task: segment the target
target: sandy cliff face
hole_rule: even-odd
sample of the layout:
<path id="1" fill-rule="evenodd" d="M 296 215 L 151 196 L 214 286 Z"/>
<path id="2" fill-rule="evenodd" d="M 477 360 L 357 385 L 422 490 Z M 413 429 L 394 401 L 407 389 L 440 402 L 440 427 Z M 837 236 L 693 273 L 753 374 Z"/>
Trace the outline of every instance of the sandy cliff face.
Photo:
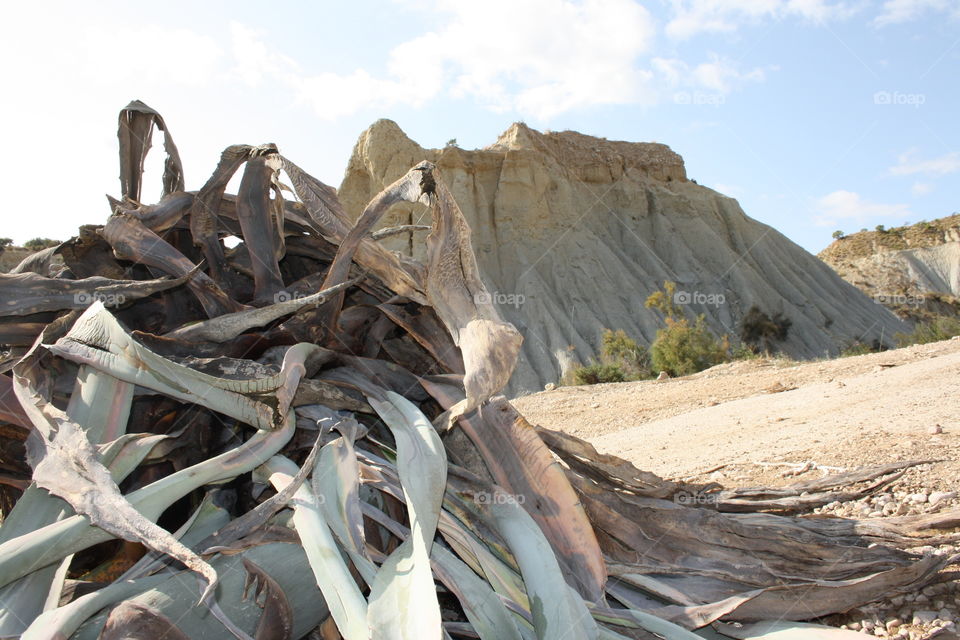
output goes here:
<path id="1" fill-rule="evenodd" d="M 381 119 L 363 133 L 357 143 L 340 190 L 340 198 L 354 217 L 373 195 L 422 159 L 435 161 L 472 228 L 474 248 L 487 285 L 505 318 L 515 324 L 525 336 L 522 360 L 511 382 L 511 392 L 534 391 L 562 376 L 567 368 L 595 357 L 602 328 L 622 329 L 641 342 L 651 343 L 663 322 L 658 314 L 643 307 L 646 297 L 668 280 L 676 281 L 679 297 L 691 314 L 705 313 L 709 326 L 718 333 L 737 333 L 739 319 L 754 304 L 771 313 L 780 311 L 794 321 L 784 350 L 799 358 L 835 353 L 838 345 L 856 338 L 887 341 L 904 324 L 839 277 L 829 267 L 773 229 L 747 217 L 735 200 L 687 180 L 682 158 L 663 144 L 612 142 L 572 132 L 542 134 L 519 123 L 512 126 L 489 148 L 469 152 L 452 146 L 441 150 L 423 149 L 404 134 L 395 123 Z M 425 231 L 388 239 L 390 248 L 423 258 Z M 430 222 L 427 210 L 414 206 L 393 211 L 381 226 Z"/>

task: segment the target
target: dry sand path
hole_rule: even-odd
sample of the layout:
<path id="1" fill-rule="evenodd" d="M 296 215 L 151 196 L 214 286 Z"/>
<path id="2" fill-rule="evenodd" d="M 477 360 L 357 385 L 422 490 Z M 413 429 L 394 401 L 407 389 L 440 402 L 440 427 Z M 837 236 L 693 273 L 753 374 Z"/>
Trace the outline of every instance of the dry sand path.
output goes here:
<path id="1" fill-rule="evenodd" d="M 945 461 L 911 474 L 914 481 L 930 489 L 955 490 L 960 486 L 960 339 L 861 356 L 801 363 L 772 359 L 745 361 L 721 365 L 695 375 L 662 382 L 651 381 L 562 388 L 517 399 L 515 405 L 532 422 L 568 432 L 590 441 L 600 450 L 627 458 L 639 467 L 673 479 L 705 474 L 728 486 L 762 483 L 768 485 L 788 482 L 780 476 L 786 468 L 755 464 L 759 462 L 814 462 L 826 466 L 847 467 L 898 460 L 935 458 Z M 932 433 L 939 424 L 943 433 Z"/>

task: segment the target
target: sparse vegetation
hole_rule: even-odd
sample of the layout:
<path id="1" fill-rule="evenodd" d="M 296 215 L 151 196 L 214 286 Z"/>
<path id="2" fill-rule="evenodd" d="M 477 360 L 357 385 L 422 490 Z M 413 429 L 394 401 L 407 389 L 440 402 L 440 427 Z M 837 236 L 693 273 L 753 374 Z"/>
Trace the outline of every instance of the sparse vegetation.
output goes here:
<path id="1" fill-rule="evenodd" d="M 864 342 L 859 339 L 856 339 L 840 349 L 840 357 L 847 357 L 864 355 L 881 351 L 878 344 L 872 344 Z"/>
<path id="2" fill-rule="evenodd" d="M 54 246 L 59 245 L 61 241 L 48 238 L 42 238 L 38 237 L 27 241 L 24 245 L 25 248 L 31 251 L 39 251 Z"/>
<path id="3" fill-rule="evenodd" d="M 666 318 L 667 326 L 657 332 L 657 336 L 651 346 L 651 357 L 654 370 L 666 371 L 672 376 L 689 375 L 726 361 L 729 344 L 726 336 L 719 340 L 707 328 L 704 316 L 700 315 L 692 325 L 687 318 L 678 319 Z"/>
<path id="4" fill-rule="evenodd" d="M 665 281 L 663 289 L 655 291 L 649 295 L 645 302 L 645 307 L 660 311 L 667 318 L 673 318 L 675 319 L 683 317 L 682 310 L 675 302 L 676 283 L 669 281 Z"/>
<path id="5" fill-rule="evenodd" d="M 936 316 L 930 320 L 918 323 L 911 333 L 897 333 L 894 337 L 899 348 L 917 344 L 925 344 L 949 339 L 960 334 L 960 318 L 941 316 Z"/>
<path id="6" fill-rule="evenodd" d="M 837 230 L 833 232 L 832 237 L 835 239 L 841 239 L 845 237 L 845 233 L 841 230 Z"/>
<path id="7" fill-rule="evenodd" d="M 723 362 L 728 359 L 729 339 L 726 335 L 720 340 L 707 328 L 704 315 L 699 315 L 693 324 L 682 314 L 682 310 L 673 300 L 677 284 L 665 280 L 663 289 L 652 293 L 645 302 L 645 307 L 659 310 L 665 317 L 666 327 L 658 330 L 656 338 L 650 348 L 653 369 L 657 371 L 665 371 L 672 376 L 689 375 Z"/>
<path id="8" fill-rule="evenodd" d="M 607 362 L 615 363 L 622 368 L 626 376 L 630 379 L 644 379 L 653 376 L 650 367 L 650 355 L 647 349 L 628 336 L 623 330 L 604 330 L 602 337 L 602 347 L 601 356 Z"/>
<path id="9" fill-rule="evenodd" d="M 780 312 L 775 313 L 772 317 L 753 305 L 741 321 L 740 338 L 743 344 L 757 352 L 761 350 L 769 355 L 775 351 L 775 343 L 784 341 L 787 337 L 792 321 Z"/>
<path id="10" fill-rule="evenodd" d="M 761 354 L 743 343 L 730 347 L 729 357 L 732 361 L 756 359 L 761 357 Z"/>
<path id="11" fill-rule="evenodd" d="M 833 243 L 818 256 L 831 264 L 836 261 L 853 259 L 874 254 L 878 248 L 890 250 L 899 250 L 934 246 L 942 243 L 949 233 L 960 228 L 960 214 L 954 214 L 930 221 L 923 220 L 911 225 L 887 229 L 882 225 L 878 225 L 873 232 L 863 227 L 859 233 L 843 236 L 843 242 Z"/>
<path id="12" fill-rule="evenodd" d="M 625 331 L 604 329 L 601 336 L 601 349 L 600 360 L 574 370 L 572 374 L 572 383 L 577 385 L 649 379 L 652 375 L 650 364 L 650 357 L 647 349 L 628 336 Z"/>
<path id="13" fill-rule="evenodd" d="M 614 364 L 595 363 L 576 369 L 573 373 L 575 385 L 585 385 L 626 381 L 626 375 L 620 367 Z"/>
<path id="14" fill-rule="evenodd" d="M 703 313 L 692 320 L 684 315 L 682 307 L 675 302 L 676 282 L 664 281 L 663 288 L 650 294 L 644 306 L 662 312 L 666 326 L 658 330 L 655 338 L 648 350 L 631 338 L 622 330 L 604 330 L 601 339 L 601 353 L 598 360 L 569 372 L 561 383 L 578 385 L 651 379 L 663 370 L 673 377 L 692 374 L 724 362 L 757 358 L 763 353 L 770 355 L 775 351 L 776 343 L 786 340 L 792 321 L 779 312 L 772 316 L 753 306 L 742 321 L 739 343 L 732 347 L 730 335 L 717 336 L 708 328 Z"/>

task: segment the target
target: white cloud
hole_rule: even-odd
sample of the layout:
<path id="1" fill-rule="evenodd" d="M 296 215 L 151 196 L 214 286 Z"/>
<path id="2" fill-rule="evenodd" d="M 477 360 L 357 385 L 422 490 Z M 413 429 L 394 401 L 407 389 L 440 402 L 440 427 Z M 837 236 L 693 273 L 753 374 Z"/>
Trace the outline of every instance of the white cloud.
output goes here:
<path id="1" fill-rule="evenodd" d="M 312 73 L 299 69 L 294 61 L 272 51 L 253 31 L 239 24 L 233 27 L 234 50 L 245 81 L 256 83 L 269 74 L 311 106 L 318 116 L 329 119 L 354 112 L 363 107 L 382 108 L 397 104 L 418 106 L 447 90 L 451 97 L 470 98 L 494 110 L 515 110 L 543 120 L 566 110 L 587 106 L 652 102 L 652 72 L 637 67 L 638 56 L 649 50 L 654 37 L 654 22 L 647 10 L 632 0 L 531 0 L 520 4 L 505 0 L 471 3 L 437 0 L 434 11 L 451 16 L 441 28 L 400 44 L 389 53 L 386 76 L 380 78 L 361 68 L 349 73 Z"/>
<path id="2" fill-rule="evenodd" d="M 933 185 L 929 183 L 915 182 L 911 187 L 911 193 L 916 196 L 921 196 L 929 194 L 933 189 Z"/>
<path id="3" fill-rule="evenodd" d="M 733 61 L 710 53 L 708 61 L 695 65 L 691 65 L 679 59 L 655 58 L 651 60 L 650 64 L 660 86 L 673 91 L 680 89 L 706 90 L 723 95 L 748 82 L 756 82 L 765 80 L 766 70 L 761 67 L 742 72 Z"/>
<path id="4" fill-rule="evenodd" d="M 697 65 L 693 70 L 693 77 L 698 84 L 710 89 L 725 93 L 731 91 L 734 85 L 747 81 L 762 81 L 765 77 L 764 69 L 756 68 L 745 73 L 740 72 L 733 63 L 717 56 L 713 55 L 710 61 Z"/>
<path id="5" fill-rule="evenodd" d="M 916 160 L 916 150 L 911 150 L 899 156 L 897 165 L 889 169 L 890 174 L 899 176 L 921 174 L 936 176 L 942 176 L 960 171 L 960 152 L 951 152 L 939 157 L 925 160 Z"/>
<path id="6" fill-rule="evenodd" d="M 831 2 L 827 0 L 670 0 L 673 16 L 666 26 L 666 31 L 669 36 L 679 39 L 686 39 L 703 32 L 731 32 L 736 30 L 743 24 L 757 23 L 765 19 L 783 19 L 793 17 L 819 22 L 846 18 L 858 11 L 859 6 L 844 2 Z"/>
<path id="7" fill-rule="evenodd" d="M 879 15 L 872 22 L 879 27 L 906 22 L 917 18 L 927 12 L 947 12 L 954 18 L 960 18 L 960 4 L 955 0 L 886 0 Z"/>
<path id="8" fill-rule="evenodd" d="M 740 70 L 734 62 L 713 54 L 698 64 L 675 59 L 649 58 L 657 28 L 648 10 L 633 0 L 531 0 L 521 3 L 503 0 L 474 3 L 434 0 L 430 6 L 443 22 L 435 29 L 397 45 L 388 54 L 381 74 L 360 68 L 347 72 L 302 69 L 295 61 L 279 53 L 256 32 L 238 23 L 231 26 L 237 78 L 255 87 L 270 78 L 325 120 L 332 120 L 364 109 L 381 110 L 400 105 L 418 107 L 440 97 L 470 100 L 496 112 L 514 111 L 527 118 L 542 122 L 569 110 L 602 105 L 651 105 L 669 98 L 678 89 L 708 91 L 719 99 L 743 83 L 764 80 L 765 69 Z M 822 0 L 789 0 L 795 11 L 816 12 Z"/>
<path id="9" fill-rule="evenodd" d="M 652 73 L 638 68 L 636 59 L 650 48 L 654 35 L 654 22 L 647 10 L 631 0 L 587 0 L 580 4 L 565 0 L 535 0 L 519 3 L 503 0 L 474 3 L 439 0 L 437 10 L 452 17 L 439 29 L 399 45 L 390 53 L 387 79 L 377 79 L 358 71 L 351 76 L 324 75 L 324 82 L 341 89 L 342 111 L 370 103 L 419 104 L 436 96 L 447 86 L 451 96 L 469 98 L 497 111 L 514 110 L 543 119 L 577 107 L 650 102 Z M 328 101 L 330 89 L 308 79 L 299 92 L 308 98 L 319 93 Z"/>
<path id="10" fill-rule="evenodd" d="M 860 221 L 874 217 L 904 216 L 909 217 L 911 213 L 908 204 L 879 204 L 866 201 L 857 193 L 844 190 L 838 190 L 820 198 L 815 202 L 820 214 L 815 219 L 815 223 L 819 226 L 832 226 L 839 220 L 847 220 L 851 219 Z"/>

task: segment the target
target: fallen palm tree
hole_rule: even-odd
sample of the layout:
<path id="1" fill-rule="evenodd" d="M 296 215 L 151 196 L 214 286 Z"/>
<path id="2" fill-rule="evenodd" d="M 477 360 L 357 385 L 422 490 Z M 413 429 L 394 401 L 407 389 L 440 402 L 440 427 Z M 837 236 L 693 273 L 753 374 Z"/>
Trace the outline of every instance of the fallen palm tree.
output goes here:
<path id="1" fill-rule="evenodd" d="M 275 146 L 230 146 L 201 190 L 186 193 L 178 151 L 161 116 L 138 101 L 120 112 L 121 193 L 106 224 L 32 256 L 0 281 L 0 343 L 6 346 L 0 385 L 3 521 L 0 540 L 0 638 L 287 638 L 522 639 L 760 637 L 775 633 L 814 639 L 824 628 L 793 625 L 936 582 L 953 558 L 913 555 L 903 549 L 950 539 L 958 514 L 878 523 L 796 516 L 817 506 L 874 492 L 912 463 L 890 465 L 778 490 L 735 490 L 662 480 L 566 434 L 533 427 L 500 395 L 518 358 L 521 335 L 498 315 L 477 271 L 468 227 L 435 166 L 422 162 L 374 198 L 355 222 L 347 219 L 335 192 L 280 155 Z M 426 264 L 386 251 L 376 241 L 393 233 L 373 227 L 398 202 L 419 202 L 432 213 Z M 167 157 L 160 203 L 145 206 L 140 201 L 143 164 L 154 128 L 163 132 Z M 224 193 L 230 178 L 244 167 L 237 196 Z"/>

